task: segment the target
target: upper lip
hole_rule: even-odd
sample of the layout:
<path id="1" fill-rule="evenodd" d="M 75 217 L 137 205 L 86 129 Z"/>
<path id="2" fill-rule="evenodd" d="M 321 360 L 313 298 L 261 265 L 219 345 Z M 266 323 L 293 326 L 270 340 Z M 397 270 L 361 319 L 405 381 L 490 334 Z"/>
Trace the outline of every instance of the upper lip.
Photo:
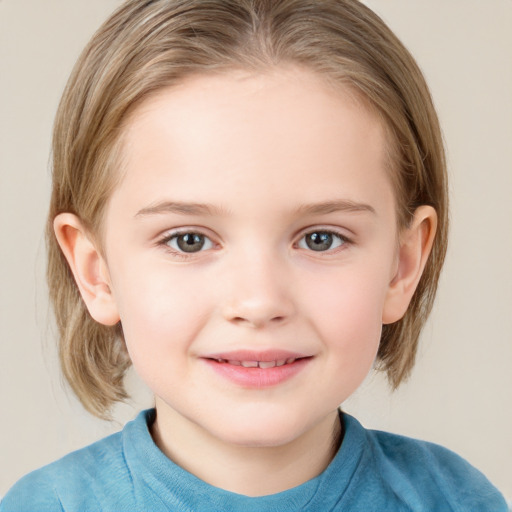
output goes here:
<path id="1" fill-rule="evenodd" d="M 312 356 L 309 354 L 296 352 L 292 351 L 276 349 L 270 350 L 240 350 L 225 352 L 221 352 L 204 355 L 202 357 L 206 359 L 233 361 L 251 361 L 264 362 L 281 361 L 285 360 L 306 358 Z"/>

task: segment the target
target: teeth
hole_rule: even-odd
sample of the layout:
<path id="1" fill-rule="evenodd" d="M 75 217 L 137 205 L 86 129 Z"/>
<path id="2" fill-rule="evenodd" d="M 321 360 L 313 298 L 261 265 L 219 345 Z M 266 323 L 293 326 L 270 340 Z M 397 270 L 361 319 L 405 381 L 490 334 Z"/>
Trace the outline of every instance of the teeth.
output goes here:
<path id="1" fill-rule="evenodd" d="M 220 358 L 215 360 L 219 363 L 229 364 L 236 366 L 242 366 L 246 368 L 256 368 L 258 367 L 264 369 L 283 366 L 286 364 L 291 364 L 295 362 L 297 358 L 291 358 L 273 361 L 248 361 L 228 360 Z"/>
<path id="2" fill-rule="evenodd" d="M 241 361 L 241 365 L 244 367 L 249 368 L 253 368 L 258 367 L 258 361 Z"/>

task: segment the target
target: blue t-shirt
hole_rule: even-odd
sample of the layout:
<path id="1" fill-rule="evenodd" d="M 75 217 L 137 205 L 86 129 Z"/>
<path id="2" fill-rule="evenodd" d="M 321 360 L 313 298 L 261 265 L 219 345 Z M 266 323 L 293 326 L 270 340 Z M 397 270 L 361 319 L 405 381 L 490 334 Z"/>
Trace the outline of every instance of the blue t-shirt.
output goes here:
<path id="1" fill-rule="evenodd" d="M 326 470 L 317 477 L 299 486 L 277 494 L 261 497 L 249 497 L 225 491 L 207 484 L 181 468 L 168 459 L 153 442 L 148 426 L 155 418 L 153 409 L 141 413 L 121 431 L 26 476 L 13 487 L 0 504 L 0 512 L 93 511 L 153 511 L 199 512 L 208 511 L 247 512 L 334 511 L 365 512 L 408 511 L 507 512 L 507 506 L 503 498 L 482 474 L 453 452 L 436 445 L 378 431 L 367 430 L 353 417 L 343 413 L 344 436 L 340 449 Z"/>

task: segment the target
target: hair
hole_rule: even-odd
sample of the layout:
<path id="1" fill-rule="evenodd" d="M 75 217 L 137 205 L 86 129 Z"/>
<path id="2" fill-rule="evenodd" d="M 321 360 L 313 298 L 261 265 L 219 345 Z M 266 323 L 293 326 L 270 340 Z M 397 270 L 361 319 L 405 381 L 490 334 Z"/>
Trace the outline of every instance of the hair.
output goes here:
<path id="1" fill-rule="evenodd" d="M 374 12 L 356 0 L 128 0 L 100 27 L 77 61 L 64 92 L 56 117 L 53 139 L 53 187 L 47 227 L 49 289 L 60 337 L 59 354 L 64 375 L 86 409 L 97 416 L 107 418 L 113 403 L 128 398 L 124 386 L 124 376 L 131 363 L 125 346 L 121 324 L 107 327 L 94 321 L 87 310 L 53 232 L 53 221 L 60 212 L 75 213 L 92 234 L 100 234 L 105 207 L 118 179 L 122 134 L 129 115 L 148 96 L 194 75 L 241 69 L 262 71 L 292 64 L 316 72 L 331 82 L 351 87 L 379 114 L 388 135 L 392 160 L 390 172 L 395 191 L 399 228 L 407 227 L 418 205 L 430 205 L 437 211 L 438 227 L 431 254 L 406 314 L 401 320 L 383 327 L 377 359 L 379 369 L 386 371 L 392 388 L 397 388 L 413 368 L 420 332 L 432 308 L 447 245 L 448 203 L 445 156 L 439 123 L 427 85 L 414 59 L 394 34 Z"/>

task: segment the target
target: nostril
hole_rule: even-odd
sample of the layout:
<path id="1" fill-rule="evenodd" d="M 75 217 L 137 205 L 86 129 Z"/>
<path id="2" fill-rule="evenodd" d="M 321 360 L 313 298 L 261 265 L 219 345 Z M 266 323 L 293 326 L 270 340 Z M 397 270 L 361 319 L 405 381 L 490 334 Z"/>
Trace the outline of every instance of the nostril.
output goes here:
<path id="1" fill-rule="evenodd" d="M 285 323 L 291 317 L 293 312 L 291 307 L 282 300 L 270 300 L 241 300 L 226 304 L 222 308 L 222 316 L 230 322 L 241 326 L 245 325 L 255 327 L 260 327 L 264 325 L 272 325 L 276 326 Z"/>
<path id="2" fill-rule="evenodd" d="M 276 316 L 269 319 L 263 317 L 259 318 L 255 316 L 253 317 L 247 317 L 238 316 L 231 318 L 231 321 L 238 324 L 245 324 L 250 325 L 254 327 L 259 327 L 265 324 L 276 324 L 283 323 L 287 317 L 283 316 Z"/>

